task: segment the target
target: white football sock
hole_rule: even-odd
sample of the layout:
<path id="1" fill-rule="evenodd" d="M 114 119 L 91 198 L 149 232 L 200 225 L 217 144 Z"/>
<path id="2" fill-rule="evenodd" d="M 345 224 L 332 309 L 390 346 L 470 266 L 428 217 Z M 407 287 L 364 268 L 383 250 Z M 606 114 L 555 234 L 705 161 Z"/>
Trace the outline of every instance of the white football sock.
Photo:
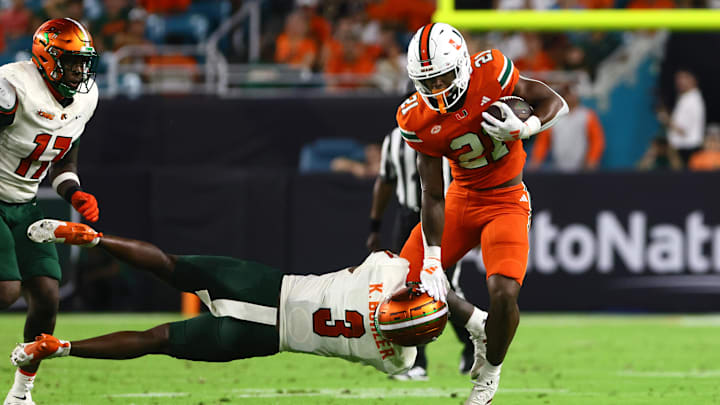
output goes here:
<path id="1" fill-rule="evenodd" d="M 485 322 L 487 318 L 488 313 L 475 307 L 470 317 L 464 327 L 474 336 L 479 336 L 485 334 Z"/>
<path id="2" fill-rule="evenodd" d="M 36 374 L 34 373 L 30 376 L 23 373 L 18 367 L 15 374 L 15 380 L 10 392 L 15 393 L 22 394 L 31 391 L 34 385 L 34 381 Z"/>
<path id="3" fill-rule="evenodd" d="M 481 367 L 478 372 L 478 376 L 482 376 L 499 375 L 501 370 L 502 364 L 502 363 L 496 366 L 492 365 L 489 361 L 485 361 L 483 365 Z"/>

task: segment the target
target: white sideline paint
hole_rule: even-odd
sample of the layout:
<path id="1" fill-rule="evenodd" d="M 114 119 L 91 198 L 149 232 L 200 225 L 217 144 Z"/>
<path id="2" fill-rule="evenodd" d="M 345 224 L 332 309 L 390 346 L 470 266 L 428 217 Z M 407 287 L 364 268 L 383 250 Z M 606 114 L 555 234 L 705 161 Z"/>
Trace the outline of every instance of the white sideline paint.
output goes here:
<path id="1" fill-rule="evenodd" d="M 398 388 L 388 389 L 376 388 L 354 389 L 290 389 L 286 390 L 270 389 L 232 389 L 232 396 L 236 398 L 262 398 L 327 396 L 349 398 L 390 398 L 413 397 L 450 397 L 454 395 L 462 397 L 469 393 L 471 386 L 453 389 L 417 388 Z M 573 395 L 566 389 L 539 388 L 502 388 L 498 391 L 504 394 L 566 394 Z M 191 395 L 186 392 L 161 392 L 151 393 L 128 393 L 107 395 L 112 398 L 126 398 L 183 397 Z"/>
<path id="2" fill-rule="evenodd" d="M 153 397 L 180 397 L 189 396 L 191 393 L 179 392 L 167 392 L 163 393 L 159 392 L 157 393 L 134 393 L 118 394 L 114 394 L 108 395 L 108 397 L 117 398 L 132 398 Z"/>
<path id="3" fill-rule="evenodd" d="M 353 389 L 319 389 L 297 390 L 259 389 L 236 389 L 232 390 L 235 397 L 242 398 L 259 398 L 290 397 L 327 396 L 347 398 L 359 398 L 363 399 L 370 398 L 393 398 L 416 397 L 450 397 L 454 395 L 461 399 L 469 393 L 471 386 L 465 387 L 452 389 L 418 388 L 399 388 L 389 389 L 375 388 Z M 504 389 L 500 388 L 499 392 L 506 394 L 525 394 L 529 393 L 560 394 L 568 394 L 568 389 L 536 388 L 522 388 L 514 389 L 510 388 Z"/>
<path id="4" fill-rule="evenodd" d="M 715 378 L 720 377 L 720 370 L 708 370 L 702 371 L 697 370 L 693 371 L 653 371 L 649 372 L 627 371 L 618 372 L 618 376 L 646 378 Z"/>

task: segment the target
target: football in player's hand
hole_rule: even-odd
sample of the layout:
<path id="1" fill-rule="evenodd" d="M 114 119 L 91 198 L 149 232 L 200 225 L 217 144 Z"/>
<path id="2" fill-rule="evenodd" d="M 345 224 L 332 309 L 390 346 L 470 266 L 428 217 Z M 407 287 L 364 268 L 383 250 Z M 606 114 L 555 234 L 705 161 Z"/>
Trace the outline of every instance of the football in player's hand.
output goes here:
<path id="1" fill-rule="evenodd" d="M 520 97 L 514 96 L 505 96 L 507 97 L 502 97 L 497 101 L 507 104 L 513 111 L 520 120 L 524 121 L 532 115 L 534 109 L 525 100 Z M 492 105 L 485 111 L 492 116 L 502 121 L 505 121 L 505 114 L 497 105 Z"/>

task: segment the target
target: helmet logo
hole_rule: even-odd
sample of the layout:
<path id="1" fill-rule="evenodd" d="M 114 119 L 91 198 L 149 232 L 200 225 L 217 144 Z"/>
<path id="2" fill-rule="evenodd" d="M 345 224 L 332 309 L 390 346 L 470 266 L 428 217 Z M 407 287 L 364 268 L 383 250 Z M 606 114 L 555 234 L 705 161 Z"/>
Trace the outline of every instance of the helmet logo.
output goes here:
<path id="1" fill-rule="evenodd" d="M 460 50 L 461 46 L 461 45 L 456 43 L 453 39 L 450 39 L 449 42 L 449 44 L 453 46 L 456 50 Z"/>

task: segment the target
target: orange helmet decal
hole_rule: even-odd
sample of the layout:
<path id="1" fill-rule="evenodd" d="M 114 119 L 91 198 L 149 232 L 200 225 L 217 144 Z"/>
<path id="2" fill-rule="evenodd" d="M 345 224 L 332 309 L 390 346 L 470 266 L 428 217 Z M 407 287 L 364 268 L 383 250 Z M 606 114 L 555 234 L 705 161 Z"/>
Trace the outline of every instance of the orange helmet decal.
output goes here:
<path id="1" fill-rule="evenodd" d="M 32 59 L 46 80 L 65 97 L 70 97 L 77 92 L 88 92 L 92 86 L 94 79 L 97 56 L 91 35 L 81 23 L 69 18 L 60 18 L 47 21 L 38 28 L 33 36 Z M 63 81 L 67 66 L 63 66 L 62 58 L 68 56 L 78 56 L 82 58 L 82 78 L 80 84 L 74 87 Z"/>

